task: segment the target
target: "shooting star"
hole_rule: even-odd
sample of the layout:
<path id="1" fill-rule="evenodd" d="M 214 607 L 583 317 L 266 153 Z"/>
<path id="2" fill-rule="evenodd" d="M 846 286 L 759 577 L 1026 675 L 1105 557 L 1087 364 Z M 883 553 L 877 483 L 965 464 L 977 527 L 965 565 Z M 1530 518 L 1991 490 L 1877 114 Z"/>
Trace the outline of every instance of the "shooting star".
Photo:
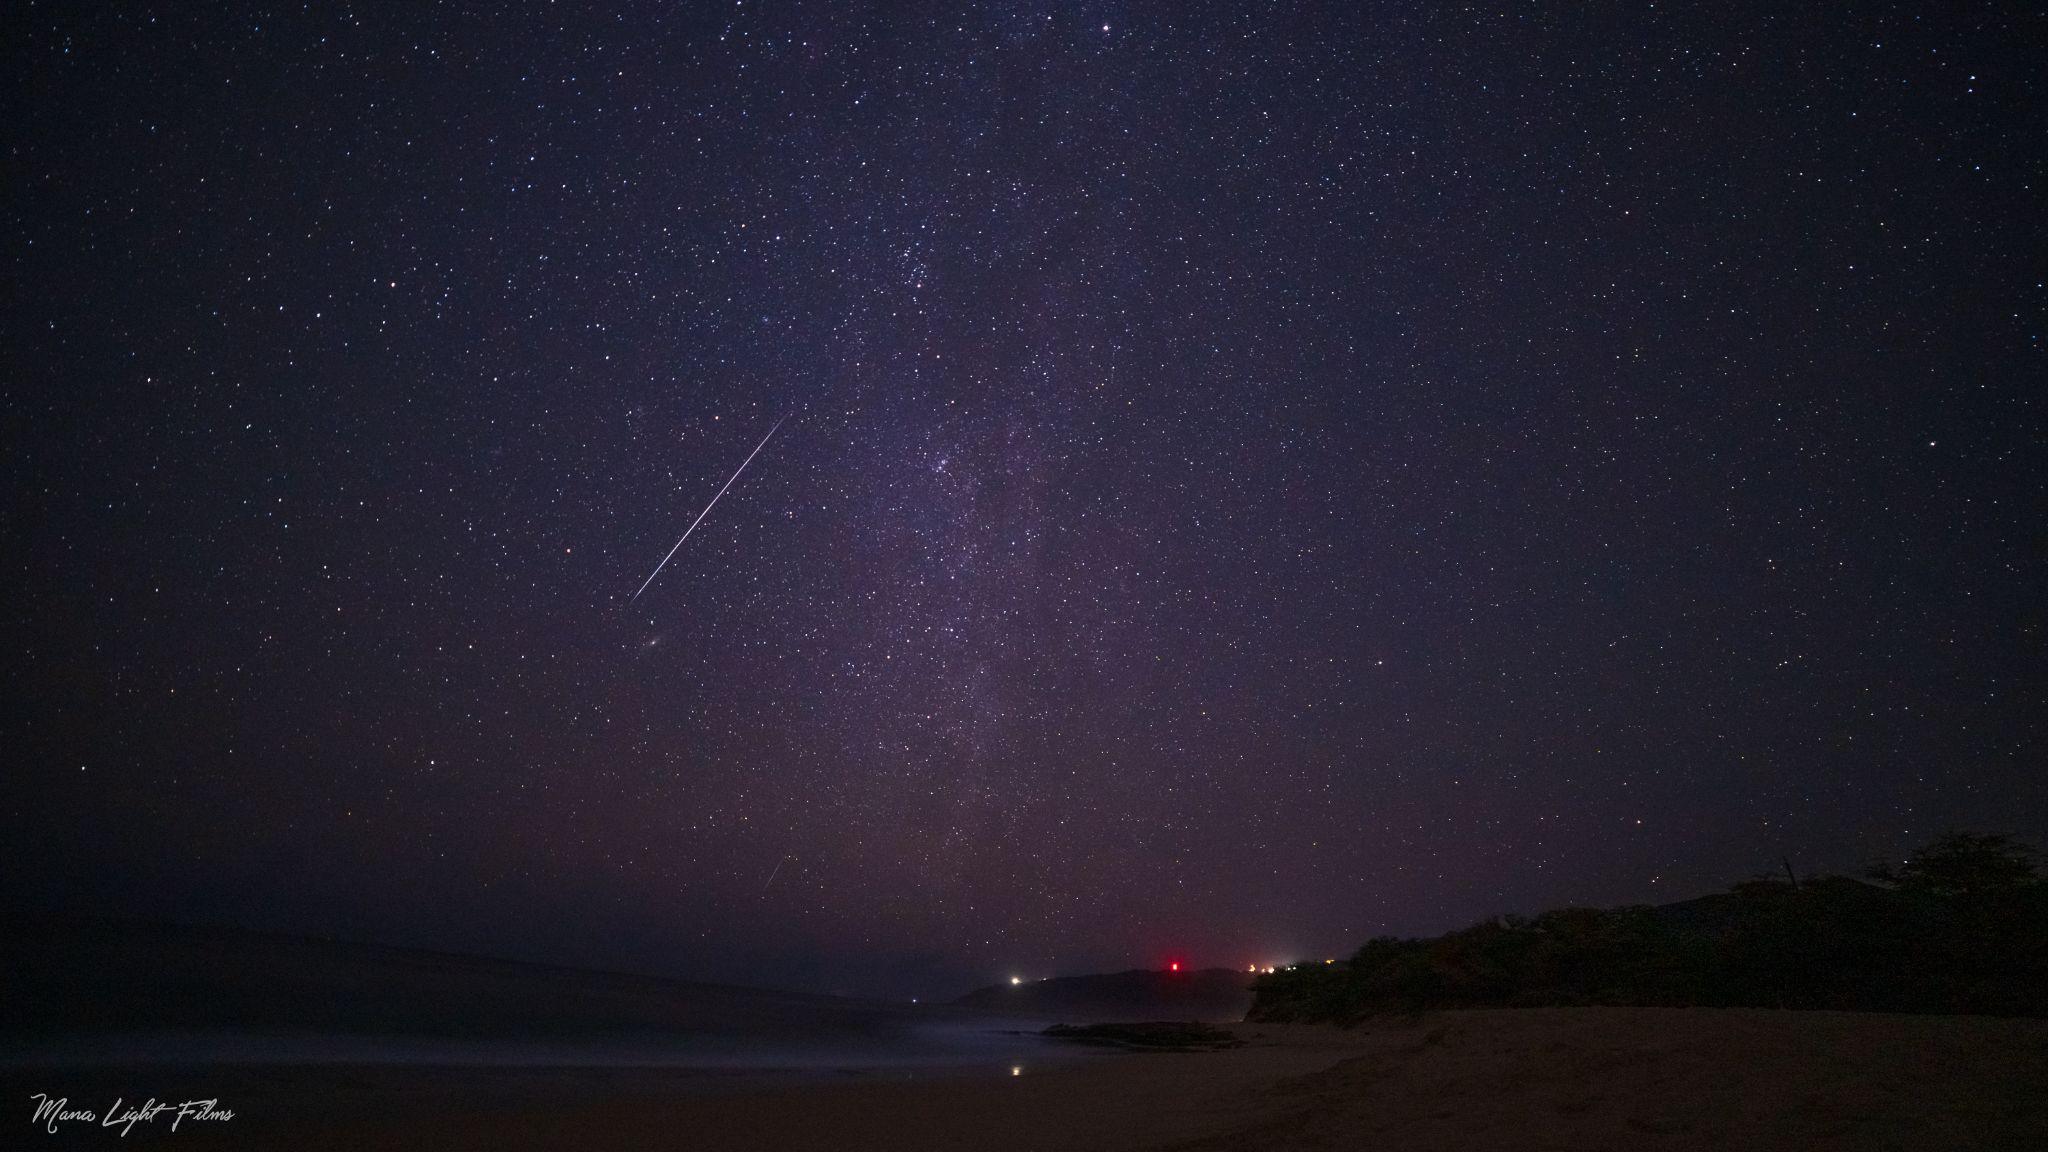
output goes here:
<path id="1" fill-rule="evenodd" d="M 672 558 L 689 536 L 762 449 L 787 418 L 780 419 L 712 499 L 635 593 L 629 602 L 637 600 L 639 596 Z"/>
<path id="2" fill-rule="evenodd" d="M 780 858 L 764 884 L 762 891 L 764 893 L 772 883 L 778 873 L 781 866 L 787 859 L 786 855 Z"/>

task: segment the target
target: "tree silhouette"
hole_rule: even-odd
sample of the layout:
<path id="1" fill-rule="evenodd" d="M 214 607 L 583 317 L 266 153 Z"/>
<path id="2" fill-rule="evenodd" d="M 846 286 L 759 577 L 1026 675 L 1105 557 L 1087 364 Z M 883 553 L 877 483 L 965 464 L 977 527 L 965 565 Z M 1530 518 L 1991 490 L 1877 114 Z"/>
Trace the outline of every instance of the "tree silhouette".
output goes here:
<path id="1" fill-rule="evenodd" d="M 1895 869 L 1886 864 L 1874 865 L 1866 874 L 1871 878 L 1892 884 L 1902 889 L 1950 897 L 1969 897 L 2011 892 L 2039 880 L 2031 850 L 2004 835 L 1977 835 L 1961 832 L 1948 834 L 1915 851 L 1903 865 Z"/>

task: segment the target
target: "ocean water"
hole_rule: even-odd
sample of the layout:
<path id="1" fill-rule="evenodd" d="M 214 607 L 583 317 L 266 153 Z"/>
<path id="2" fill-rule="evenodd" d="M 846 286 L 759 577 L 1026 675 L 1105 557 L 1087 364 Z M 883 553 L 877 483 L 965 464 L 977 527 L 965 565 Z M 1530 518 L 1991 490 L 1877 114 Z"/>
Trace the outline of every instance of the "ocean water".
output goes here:
<path id="1" fill-rule="evenodd" d="M 0 1069 L 208 1066 L 560 1069 L 648 1069 L 719 1074 L 979 1070 L 996 1071 L 1092 1057 L 1089 1049 L 1039 1036 L 1048 1020 L 960 1007 L 867 1001 L 366 945 L 261 935 L 230 929 L 67 921 L 32 925 L 33 931 L 0 934 Z"/>
<path id="2" fill-rule="evenodd" d="M 760 1036 L 728 1033 L 624 1033 L 576 1036 L 477 1037 L 306 1031 L 201 1030 L 97 1031 L 54 1035 L 0 1036 L 0 1068 L 45 1068 L 171 1065 L 333 1065 L 531 1068 L 652 1068 L 714 1072 L 832 1073 L 901 1070 L 1006 1071 L 1097 1057 L 1097 1050 L 1042 1037 L 1043 1023 L 1004 1018 L 940 1018 L 929 1020 L 886 1020 L 857 1038 L 836 1027 L 811 1037 L 785 1027 Z"/>

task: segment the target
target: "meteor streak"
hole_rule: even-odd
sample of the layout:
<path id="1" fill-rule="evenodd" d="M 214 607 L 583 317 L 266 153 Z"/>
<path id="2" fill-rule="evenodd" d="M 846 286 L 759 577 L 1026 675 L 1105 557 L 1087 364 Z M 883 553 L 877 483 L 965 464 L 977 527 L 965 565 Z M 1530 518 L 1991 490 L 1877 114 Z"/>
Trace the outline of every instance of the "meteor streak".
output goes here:
<path id="1" fill-rule="evenodd" d="M 780 419 L 712 499 L 631 598 L 635 602 L 640 595 L 665 566 L 739 476 L 758 454 L 787 418 Z"/>

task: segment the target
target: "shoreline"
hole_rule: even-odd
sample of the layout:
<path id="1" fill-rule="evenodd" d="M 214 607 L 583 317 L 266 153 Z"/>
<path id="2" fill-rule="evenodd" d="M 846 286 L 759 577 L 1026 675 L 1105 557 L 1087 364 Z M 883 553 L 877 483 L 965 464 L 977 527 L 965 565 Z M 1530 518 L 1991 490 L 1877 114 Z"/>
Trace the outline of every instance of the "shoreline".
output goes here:
<path id="1" fill-rule="evenodd" d="M 1071 1152 L 1172 1148 L 1248 1152 L 1287 1148 L 1381 1146 L 1409 1149 L 1664 1148 L 2020 1148 L 2048 1146 L 2048 1020 L 1741 1009 L 1538 1008 L 1437 1012 L 1345 1030 L 1316 1025 L 1234 1024 L 1244 1047 L 1201 1053 L 1117 1053 L 1047 1068 L 874 1071 L 791 1080 L 668 1069 L 548 1069 L 297 1066 L 6 1072 L 9 1093 L 48 1092 L 98 1110 L 101 1096 L 215 1098 L 238 1113 L 231 1123 L 132 1134 L 199 1148 L 643 1149 L 1043 1149 Z M 74 1144 L 119 1134 L 65 1127 Z"/>

